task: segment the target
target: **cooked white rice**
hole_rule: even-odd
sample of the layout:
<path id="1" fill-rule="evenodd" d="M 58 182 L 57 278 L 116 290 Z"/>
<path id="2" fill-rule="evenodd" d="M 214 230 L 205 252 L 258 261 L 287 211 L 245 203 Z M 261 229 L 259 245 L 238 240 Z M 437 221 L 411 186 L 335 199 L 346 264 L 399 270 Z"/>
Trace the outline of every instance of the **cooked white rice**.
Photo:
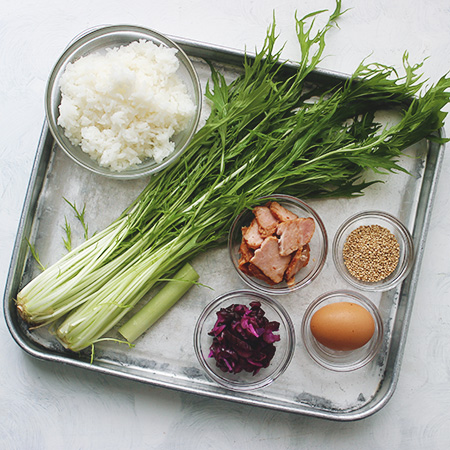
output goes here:
<path id="1" fill-rule="evenodd" d="M 185 129 L 194 112 L 195 107 L 182 80 L 176 74 L 179 63 L 176 55 L 176 50 L 158 46 L 149 41 L 140 40 L 121 47 L 108 49 L 105 54 L 96 53 L 83 57 L 68 65 L 60 81 L 62 99 L 59 109 L 58 124 L 64 128 L 65 134 L 74 145 L 80 145 L 82 149 L 101 165 L 119 172 L 148 158 L 153 158 L 158 164 L 174 151 L 174 144 L 171 140 L 172 135 Z"/>

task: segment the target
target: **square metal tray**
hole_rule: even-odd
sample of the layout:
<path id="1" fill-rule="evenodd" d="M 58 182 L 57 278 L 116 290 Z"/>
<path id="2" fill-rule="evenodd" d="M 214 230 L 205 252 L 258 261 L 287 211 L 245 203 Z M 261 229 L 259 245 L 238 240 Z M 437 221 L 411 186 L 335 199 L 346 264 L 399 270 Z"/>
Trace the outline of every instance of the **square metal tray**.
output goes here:
<path id="1" fill-rule="evenodd" d="M 367 189 L 364 196 L 351 199 L 308 200 L 324 221 L 331 242 L 338 227 L 349 215 L 362 210 L 383 210 L 396 216 L 412 233 L 416 251 L 414 267 L 407 279 L 397 288 L 381 294 L 366 294 L 379 307 L 385 326 L 384 343 L 376 359 L 366 367 L 350 373 L 335 373 L 317 366 L 306 353 L 299 332 L 303 313 L 310 302 L 324 292 L 341 288 L 349 288 L 337 274 L 330 253 L 323 271 L 313 283 L 296 293 L 279 297 L 293 319 L 297 335 L 297 342 L 293 359 L 287 371 L 272 385 L 252 392 L 238 393 L 227 390 L 209 380 L 201 369 L 193 350 L 192 335 L 196 319 L 205 305 L 215 297 L 230 290 L 244 287 L 229 260 L 226 248 L 219 248 L 197 257 L 192 263 L 200 275 L 200 281 L 214 290 L 196 286 L 167 314 L 136 342 L 135 349 L 109 341 L 96 344 L 94 362 L 90 364 L 90 351 L 75 353 L 65 350 L 45 328 L 30 330 L 17 315 L 14 299 L 22 286 L 36 275 L 37 269 L 29 253 L 26 240 L 34 244 L 44 264 L 52 264 L 64 254 L 63 237 L 64 216 L 70 218 L 71 212 L 63 197 L 80 206 L 86 203 L 86 215 L 91 233 L 105 227 L 121 213 L 145 186 L 147 180 L 115 181 L 93 174 L 77 166 L 58 148 L 44 123 L 16 238 L 4 298 L 4 312 L 8 327 L 17 344 L 28 353 L 40 359 L 59 362 L 162 387 L 289 412 L 342 421 L 362 419 L 381 409 L 391 397 L 396 387 L 430 218 L 431 209 L 442 159 L 442 146 L 432 142 L 422 142 L 409 149 L 400 162 L 412 175 L 402 173 L 385 176 L 383 181 Z M 232 80 L 241 70 L 244 56 L 241 52 L 175 38 L 192 59 L 204 86 L 210 72 L 206 60 L 213 62 L 226 77 Z M 344 75 L 316 69 L 310 76 L 310 83 L 336 84 L 346 79 Z M 73 234 L 79 236 L 81 242 L 83 233 L 74 219 L 72 223 Z"/>

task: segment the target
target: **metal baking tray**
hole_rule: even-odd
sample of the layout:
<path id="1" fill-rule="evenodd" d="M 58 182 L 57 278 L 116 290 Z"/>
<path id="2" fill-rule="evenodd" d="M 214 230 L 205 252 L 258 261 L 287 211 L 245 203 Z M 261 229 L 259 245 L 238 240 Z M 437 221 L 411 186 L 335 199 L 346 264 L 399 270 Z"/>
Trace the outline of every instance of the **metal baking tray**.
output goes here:
<path id="1" fill-rule="evenodd" d="M 13 251 L 4 299 L 4 311 L 8 328 L 17 344 L 30 355 L 45 360 L 58 362 L 153 385 L 245 404 L 340 421 L 350 421 L 365 418 L 381 409 L 391 397 L 397 384 L 431 211 L 443 154 L 441 146 L 433 142 L 422 142 L 409 149 L 400 163 L 412 174 L 392 174 L 384 176 L 383 181 L 368 188 L 363 196 L 350 199 L 308 200 L 324 220 L 330 242 L 338 227 L 349 215 L 362 210 L 381 210 L 391 213 L 403 222 L 412 233 L 416 251 L 414 268 L 407 279 L 397 288 L 382 294 L 366 294 L 379 307 L 385 326 L 384 342 L 377 358 L 367 366 L 354 372 L 338 373 L 321 368 L 310 359 L 300 339 L 300 325 L 303 314 L 309 303 L 324 292 L 349 287 L 337 274 L 329 254 L 323 271 L 315 281 L 300 291 L 279 297 L 292 317 L 296 329 L 297 341 L 294 357 L 287 371 L 270 386 L 250 392 L 238 393 L 223 388 L 207 378 L 195 357 L 192 340 L 194 325 L 202 309 L 216 296 L 243 286 L 230 261 L 225 247 L 206 252 L 191 262 L 200 275 L 200 281 L 213 289 L 194 286 L 177 305 L 137 341 L 134 349 L 111 341 L 96 344 L 94 362 L 90 363 L 90 351 L 75 353 L 65 350 L 45 328 L 30 330 L 17 315 L 14 300 L 21 286 L 36 275 L 37 270 L 25 240 L 32 242 L 44 263 L 51 264 L 64 254 L 62 226 L 66 215 L 70 221 L 71 213 L 64 197 L 80 206 L 86 203 L 86 217 L 91 233 L 103 228 L 116 218 L 144 187 L 148 180 L 114 181 L 91 173 L 77 166 L 58 148 L 44 123 Z M 242 52 L 175 38 L 192 59 L 204 86 L 211 72 L 206 61 L 213 62 L 225 76 L 231 79 L 241 73 L 244 56 Z M 310 83 L 337 84 L 346 79 L 345 75 L 316 69 L 309 78 Z M 74 236 L 78 232 L 81 243 L 83 233 L 75 219 L 71 223 Z M 287 63 L 286 70 L 296 65 Z"/>

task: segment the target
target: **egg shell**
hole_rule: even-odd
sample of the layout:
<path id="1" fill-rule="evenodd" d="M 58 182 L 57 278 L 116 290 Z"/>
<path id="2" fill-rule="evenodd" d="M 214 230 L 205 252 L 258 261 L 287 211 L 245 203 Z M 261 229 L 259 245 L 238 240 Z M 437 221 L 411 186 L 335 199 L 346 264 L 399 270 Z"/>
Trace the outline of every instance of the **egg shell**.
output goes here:
<path id="1" fill-rule="evenodd" d="M 375 322 L 370 312 L 362 306 L 358 304 L 349 302 L 336 302 L 327 305 L 319 309 L 311 318 L 310 326 L 312 334 L 319 343 L 331 349 L 341 351 L 349 351 L 354 350 L 363 346 L 372 339 L 375 329 Z"/>

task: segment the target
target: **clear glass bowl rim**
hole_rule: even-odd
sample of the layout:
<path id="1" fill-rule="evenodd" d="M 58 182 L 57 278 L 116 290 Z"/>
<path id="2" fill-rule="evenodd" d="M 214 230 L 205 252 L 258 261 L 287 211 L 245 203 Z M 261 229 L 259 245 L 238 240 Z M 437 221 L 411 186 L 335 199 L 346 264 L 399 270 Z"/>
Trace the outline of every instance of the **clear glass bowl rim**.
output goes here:
<path id="1" fill-rule="evenodd" d="M 294 324 L 288 312 L 280 302 L 260 292 L 244 289 L 240 289 L 227 292 L 217 297 L 206 305 L 196 322 L 193 335 L 194 349 L 195 353 L 200 364 L 210 378 L 222 386 L 235 391 L 248 391 L 261 388 L 267 386 L 276 380 L 288 367 L 294 355 L 296 346 L 296 337 Z M 267 373 L 265 377 L 257 381 L 243 384 L 236 381 L 228 380 L 225 376 L 221 376 L 215 373 L 211 370 L 202 353 L 201 348 L 201 336 L 207 318 L 218 310 L 224 302 L 232 304 L 235 303 L 234 299 L 244 296 L 249 296 L 254 297 L 254 301 L 262 300 L 262 307 L 264 310 L 264 302 L 268 304 L 278 313 L 286 328 L 285 354 L 280 363 L 273 371 Z M 278 318 L 270 317 L 269 320 L 278 320 Z M 251 300 L 246 300 L 247 305 Z"/>
<path id="2" fill-rule="evenodd" d="M 361 368 L 368 364 L 375 358 L 381 347 L 384 337 L 384 327 L 380 312 L 376 306 L 371 300 L 361 293 L 352 290 L 340 289 L 341 290 L 330 291 L 322 294 L 309 304 L 304 314 L 301 325 L 301 334 L 303 343 L 308 353 L 315 362 L 326 369 L 339 372 L 350 372 Z M 311 348 L 310 342 L 317 344 L 310 330 L 309 323 L 314 311 L 318 310 L 320 305 L 335 297 L 341 297 L 342 299 L 335 302 L 343 301 L 354 302 L 363 306 L 370 312 L 375 321 L 377 335 L 369 353 L 363 358 L 353 363 L 339 365 L 341 364 L 326 361 L 317 355 L 313 348 Z"/>
<path id="3" fill-rule="evenodd" d="M 280 287 L 276 285 L 272 286 L 259 284 L 239 270 L 235 263 L 233 255 L 233 237 L 236 231 L 237 226 L 244 214 L 248 213 L 249 209 L 246 208 L 237 215 L 233 222 L 228 235 L 228 248 L 229 256 L 238 275 L 249 287 L 262 292 L 266 294 L 273 295 L 289 294 L 310 284 L 321 272 L 326 262 L 328 251 L 328 237 L 325 226 L 321 218 L 315 210 L 305 202 L 296 197 L 285 194 L 275 194 L 259 197 L 255 202 L 262 202 L 273 199 L 295 203 L 301 208 L 305 210 L 314 217 L 322 236 L 323 244 L 320 250 L 320 260 L 315 269 L 309 276 L 298 282 L 293 286 Z"/>
<path id="4" fill-rule="evenodd" d="M 202 92 L 199 77 L 192 62 L 181 47 L 168 37 L 152 29 L 140 26 L 123 24 L 117 25 L 105 25 L 89 28 L 72 39 L 58 59 L 51 71 L 46 84 L 44 104 L 47 124 L 52 135 L 61 149 L 75 162 L 85 169 L 108 178 L 121 179 L 133 179 L 153 174 L 172 164 L 186 149 L 197 129 L 200 120 L 202 107 Z M 141 34 L 151 40 L 154 39 L 176 49 L 180 58 L 189 74 L 193 86 L 196 106 L 196 111 L 192 121 L 192 128 L 186 138 L 184 145 L 175 151 L 161 163 L 150 167 L 146 166 L 145 162 L 131 170 L 127 169 L 121 172 L 109 172 L 95 167 L 95 161 L 92 166 L 77 158 L 65 145 L 60 135 L 64 131 L 56 124 L 57 118 L 52 101 L 53 97 L 53 90 L 58 89 L 56 83 L 67 65 L 71 60 L 71 56 L 84 46 L 98 38 L 125 32 Z"/>
<path id="5" fill-rule="evenodd" d="M 406 278 L 410 272 L 413 266 L 415 253 L 413 240 L 409 231 L 402 222 L 392 215 L 386 212 L 374 210 L 364 211 L 355 214 L 346 219 L 339 227 L 334 236 L 332 247 L 332 255 L 335 267 L 342 278 L 354 287 L 367 292 L 383 292 L 393 288 Z M 353 224 L 362 219 L 370 219 L 371 217 L 375 220 L 380 219 L 388 223 L 398 230 L 404 243 L 404 250 L 403 261 L 398 261 L 402 264 L 395 278 L 388 279 L 375 283 L 369 283 L 361 281 L 351 276 L 347 271 L 341 257 L 339 248 L 346 231 Z"/>

